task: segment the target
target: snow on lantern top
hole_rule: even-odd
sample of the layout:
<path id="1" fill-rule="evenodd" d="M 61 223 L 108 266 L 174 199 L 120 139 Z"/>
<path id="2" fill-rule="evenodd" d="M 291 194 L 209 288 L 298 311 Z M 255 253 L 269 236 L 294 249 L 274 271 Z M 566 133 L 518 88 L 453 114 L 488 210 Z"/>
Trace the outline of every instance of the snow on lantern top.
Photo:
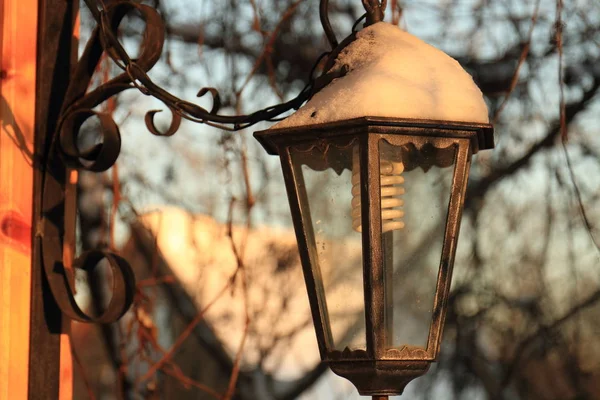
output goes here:
<path id="1" fill-rule="evenodd" d="M 384 117 L 482 123 L 489 123 L 488 111 L 482 94 L 470 75 L 450 56 L 395 26 L 383 21 L 362 29 L 357 35 L 356 39 L 340 52 L 331 71 L 335 71 L 347 66 L 348 71 L 346 75 L 331 82 L 295 113 L 272 128 L 277 129 L 324 123 L 363 117 Z"/>

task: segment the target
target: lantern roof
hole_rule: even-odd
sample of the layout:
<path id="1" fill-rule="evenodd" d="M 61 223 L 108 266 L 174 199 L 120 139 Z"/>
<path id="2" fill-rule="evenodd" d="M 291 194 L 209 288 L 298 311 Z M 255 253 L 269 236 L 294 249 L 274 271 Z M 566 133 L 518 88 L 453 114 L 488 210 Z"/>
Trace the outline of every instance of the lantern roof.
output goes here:
<path id="1" fill-rule="evenodd" d="M 487 107 L 482 94 L 470 75 L 452 57 L 392 24 L 380 22 L 365 28 L 356 34 L 356 38 L 340 52 L 330 72 L 346 70 L 345 75 L 334 80 L 318 92 L 294 114 L 272 127 L 272 129 L 289 128 L 367 117 L 378 117 L 446 121 L 457 121 L 485 124 L 489 122 Z"/>

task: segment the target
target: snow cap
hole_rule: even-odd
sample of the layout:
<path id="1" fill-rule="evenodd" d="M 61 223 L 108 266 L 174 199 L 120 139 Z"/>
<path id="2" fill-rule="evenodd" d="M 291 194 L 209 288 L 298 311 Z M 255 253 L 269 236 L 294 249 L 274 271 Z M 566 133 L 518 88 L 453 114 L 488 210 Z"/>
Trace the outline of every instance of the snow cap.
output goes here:
<path id="1" fill-rule="evenodd" d="M 331 71 L 336 71 L 347 65 L 349 71 L 346 75 L 331 82 L 295 113 L 272 128 L 277 129 L 331 122 L 369 116 L 485 123 L 489 122 L 487 107 L 482 94 L 470 75 L 450 56 L 395 26 L 383 21 L 362 29 L 357 35 L 356 39 L 340 52 Z"/>

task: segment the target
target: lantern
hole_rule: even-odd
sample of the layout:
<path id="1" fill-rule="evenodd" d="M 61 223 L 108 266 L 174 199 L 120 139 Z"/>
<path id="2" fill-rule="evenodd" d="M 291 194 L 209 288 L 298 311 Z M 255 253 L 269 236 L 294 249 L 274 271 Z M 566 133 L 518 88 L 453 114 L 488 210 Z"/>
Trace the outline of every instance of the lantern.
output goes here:
<path id="1" fill-rule="evenodd" d="M 484 121 L 460 122 L 451 120 L 410 118 L 422 92 L 396 89 L 398 81 L 386 82 L 381 69 L 390 68 L 392 53 L 386 50 L 367 55 L 368 63 L 352 54 L 390 44 L 390 35 L 406 41 L 419 61 L 427 63 L 427 52 L 440 52 L 423 43 L 413 47 L 413 38 L 393 27 L 379 23 L 363 30 L 340 54 L 334 65 L 344 70 L 341 78 L 335 79 L 294 115 L 279 125 L 254 134 L 269 153 L 280 157 L 321 357 L 335 373 L 349 379 L 361 394 L 379 398 L 401 394 L 407 383 L 426 372 L 438 356 L 449 294 L 453 265 L 471 158 L 477 151 L 493 148 L 493 128 Z M 453 81 L 436 85 L 442 91 L 463 81 L 470 85 L 460 96 L 474 90 L 480 97 L 474 101 L 488 113 L 480 93 L 468 75 L 459 67 L 458 78 L 436 75 Z M 454 107 L 453 118 L 472 109 L 447 101 L 441 114 Z M 394 89 L 399 103 L 408 103 L 397 116 L 389 116 L 395 106 Z M 442 61 L 455 68 L 455 61 L 445 55 Z M 404 60 L 412 59 L 409 51 L 401 55 Z M 406 73 L 421 73 L 417 67 Z"/>

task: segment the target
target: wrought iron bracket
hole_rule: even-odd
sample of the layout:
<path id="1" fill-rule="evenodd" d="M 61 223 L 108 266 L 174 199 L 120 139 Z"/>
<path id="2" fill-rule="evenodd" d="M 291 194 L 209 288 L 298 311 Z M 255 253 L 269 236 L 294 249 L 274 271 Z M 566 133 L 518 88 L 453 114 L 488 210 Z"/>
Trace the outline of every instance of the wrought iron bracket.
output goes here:
<path id="1" fill-rule="evenodd" d="M 60 111 L 53 125 L 53 134 L 48 139 L 44 154 L 43 168 L 41 214 L 37 235 L 40 240 L 44 272 L 51 292 L 60 310 L 69 318 L 85 322 L 108 323 L 115 321 L 123 315 L 132 303 L 135 289 L 135 282 L 131 268 L 123 258 L 107 249 L 97 249 L 84 253 L 69 263 L 64 254 L 75 254 L 74 226 L 64 227 L 69 215 L 74 225 L 73 210 L 76 194 L 74 190 L 69 190 L 68 177 L 69 170 L 105 171 L 114 165 L 120 153 L 121 143 L 119 128 L 110 115 L 95 111 L 96 107 L 116 95 L 128 89 L 136 89 L 163 102 L 173 115 L 168 129 L 161 131 L 154 123 L 154 116 L 161 110 L 151 110 L 146 113 L 145 123 L 150 133 L 160 136 L 171 136 L 177 131 L 183 119 L 233 131 L 244 129 L 262 121 L 273 121 L 281 115 L 300 106 L 333 80 L 348 73 L 347 68 L 330 71 L 339 52 L 355 38 L 354 32 L 339 44 L 329 22 L 328 13 L 328 0 L 321 0 L 320 9 L 323 28 L 333 49 L 318 59 L 304 89 L 293 99 L 247 115 L 223 115 L 219 113 L 221 106 L 219 94 L 215 88 L 202 88 L 196 96 L 212 95 L 213 107 L 209 110 L 188 101 L 180 99 L 153 82 L 148 73 L 160 58 L 165 40 L 165 25 L 158 11 L 152 7 L 129 0 L 116 0 L 107 5 L 102 0 L 84 0 L 97 24 L 69 79 L 70 83 L 59 105 Z M 76 267 L 91 273 L 104 258 L 112 271 L 113 292 L 111 300 L 103 313 L 98 316 L 87 315 L 74 300 Z M 136 11 L 146 23 L 138 58 L 132 58 L 124 49 L 117 36 L 118 27 L 125 16 Z M 88 91 L 94 74 L 104 54 L 123 70 L 119 75 Z M 78 146 L 78 138 L 83 124 L 92 116 L 99 120 L 101 141 L 90 148 L 82 149 Z M 366 25 L 382 20 L 386 1 L 362 0 L 367 13 Z M 321 63 L 324 73 L 314 78 L 315 71 Z"/>

